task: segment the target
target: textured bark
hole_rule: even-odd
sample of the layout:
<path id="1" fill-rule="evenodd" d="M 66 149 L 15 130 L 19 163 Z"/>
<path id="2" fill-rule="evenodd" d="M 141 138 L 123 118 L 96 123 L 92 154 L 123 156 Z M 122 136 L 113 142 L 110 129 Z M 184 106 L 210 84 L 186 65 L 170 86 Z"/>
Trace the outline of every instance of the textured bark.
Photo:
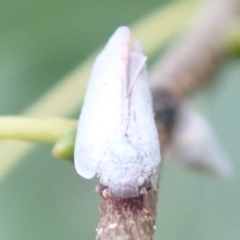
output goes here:
<path id="1" fill-rule="evenodd" d="M 151 85 L 155 115 L 155 119 L 163 152 L 171 137 L 171 131 L 174 126 L 178 109 L 182 100 L 188 95 L 192 93 L 207 82 L 212 73 L 214 73 L 222 58 L 222 43 L 225 35 L 240 4 L 238 0 L 220 0 L 214 2 L 211 6 L 202 13 L 198 21 L 194 26 L 183 38 L 173 45 L 155 66 L 152 70 L 151 79 Z M 101 216 L 97 231 L 97 240 L 152 240 L 155 230 L 155 222 L 158 191 L 157 189 L 145 195 L 130 199 L 120 199 L 116 201 L 108 200 L 104 200 L 100 206 Z"/>
<path id="2" fill-rule="evenodd" d="M 121 240 L 130 240 L 135 239 L 148 240 L 152 239 L 155 231 L 156 201 L 157 203 L 157 191 L 152 191 L 146 195 L 142 195 L 136 198 L 124 199 L 120 199 L 116 201 L 108 200 L 103 201 L 100 207 L 100 211 L 102 212 L 102 216 L 97 231 L 97 239 L 100 240 L 112 239 Z"/>

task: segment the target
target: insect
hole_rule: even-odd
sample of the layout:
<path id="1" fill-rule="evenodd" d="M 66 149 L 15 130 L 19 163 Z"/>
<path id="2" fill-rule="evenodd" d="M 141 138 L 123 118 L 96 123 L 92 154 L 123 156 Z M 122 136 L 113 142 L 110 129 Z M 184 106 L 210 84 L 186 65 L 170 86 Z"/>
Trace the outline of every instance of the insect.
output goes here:
<path id="1" fill-rule="evenodd" d="M 103 50 L 97 57 L 93 65 L 84 102 L 80 116 L 75 146 L 74 155 L 75 166 L 78 173 L 83 177 L 89 179 L 97 175 L 100 181 L 98 188 L 104 197 L 123 198 L 133 198 L 145 193 L 153 187 L 156 187 L 160 161 L 160 149 L 154 117 L 146 67 L 146 57 L 139 42 L 132 44 L 130 42 L 131 33 L 128 27 L 119 27 L 112 36 Z"/>

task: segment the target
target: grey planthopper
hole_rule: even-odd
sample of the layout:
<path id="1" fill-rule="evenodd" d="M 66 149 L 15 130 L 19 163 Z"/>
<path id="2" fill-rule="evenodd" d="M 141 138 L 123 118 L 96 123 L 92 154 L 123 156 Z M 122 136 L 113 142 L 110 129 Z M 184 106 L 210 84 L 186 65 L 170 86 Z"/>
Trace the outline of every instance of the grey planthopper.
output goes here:
<path id="1" fill-rule="evenodd" d="M 83 177 L 88 179 L 93 178 L 96 174 L 99 178 L 100 184 L 97 189 L 104 198 L 130 198 L 137 197 L 156 187 L 160 164 L 161 160 L 160 155 L 160 148 L 157 131 L 155 126 L 151 95 L 148 80 L 148 74 L 146 68 L 146 62 L 147 58 L 144 54 L 140 42 L 130 43 L 131 34 L 129 28 L 124 26 L 118 28 L 110 39 L 105 47 L 97 57 L 93 65 L 87 90 L 78 125 L 74 154 L 74 161 L 77 172 Z"/>

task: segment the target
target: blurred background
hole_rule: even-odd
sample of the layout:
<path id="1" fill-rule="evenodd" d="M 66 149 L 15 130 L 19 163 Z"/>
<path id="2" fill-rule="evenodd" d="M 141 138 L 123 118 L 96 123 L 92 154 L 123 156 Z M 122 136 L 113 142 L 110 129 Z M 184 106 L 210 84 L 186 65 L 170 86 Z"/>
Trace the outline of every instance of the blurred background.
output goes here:
<path id="1" fill-rule="evenodd" d="M 98 1 L 86 0 L 41 0 L 1 0 L 0 5 L 0 115 L 20 115 L 46 92 L 52 89 L 69 73 L 77 67 L 90 55 L 103 45 L 116 28 L 121 25 L 132 25 L 158 8 L 163 7 L 171 2 L 167 0 L 150 1 L 126 0 L 119 1 L 105 0 Z M 173 240 L 227 240 L 240 240 L 240 176 L 239 172 L 240 164 L 240 130 L 239 126 L 240 114 L 240 59 L 232 59 L 225 61 L 215 76 L 214 84 L 193 98 L 194 105 L 206 115 L 213 126 L 230 157 L 235 170 L 234 176 L 228 181 L 197 173 L 188 171 L 167 161 L 162 172 L 160 198 L 158 209 L 156 239 Z M 0 240 L 61 240 L 94 239 L 99 216 L 98 206 L 102 199 L 94 192 L 97 180 L 86 180 L 77 175 L 71 163 L 55 159 L 51 154 L 51 145 L 40 144 L 20 160 L 4 177 L 0 178 Z M 0 150 L 0 170 L 5 155 Z M 77 118 L 79 114 L 80 102 L 79 107 L 71 117 Z M 62 96 L 62 102 L 67 102 L 69 93 Z M 13 143 L 11 151 L 16 151 Z"/>

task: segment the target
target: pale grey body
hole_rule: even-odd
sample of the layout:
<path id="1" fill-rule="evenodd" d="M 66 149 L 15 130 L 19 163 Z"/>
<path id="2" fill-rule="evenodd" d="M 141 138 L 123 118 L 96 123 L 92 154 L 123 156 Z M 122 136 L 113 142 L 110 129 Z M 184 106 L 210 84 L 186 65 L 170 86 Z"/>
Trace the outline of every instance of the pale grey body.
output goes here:
<path id="1" fill-rule="evenodd" d="M 154 171 L 146 162 L 146 155 L 140 145 L 136 144 L 133 138 L 126 135 L 115 140 L 111 147 L 105 156 L 105 161 L 103 161 L 99 168 L 100 176 L 100 183 L 105 186 L 109 186 L 109 194 L 116 197 L 126 198 L 127 197 L 135 197 L 139 195 L 141 187 L 147 182 L 151 183 L 150 175 L 151 177 Z"/>

